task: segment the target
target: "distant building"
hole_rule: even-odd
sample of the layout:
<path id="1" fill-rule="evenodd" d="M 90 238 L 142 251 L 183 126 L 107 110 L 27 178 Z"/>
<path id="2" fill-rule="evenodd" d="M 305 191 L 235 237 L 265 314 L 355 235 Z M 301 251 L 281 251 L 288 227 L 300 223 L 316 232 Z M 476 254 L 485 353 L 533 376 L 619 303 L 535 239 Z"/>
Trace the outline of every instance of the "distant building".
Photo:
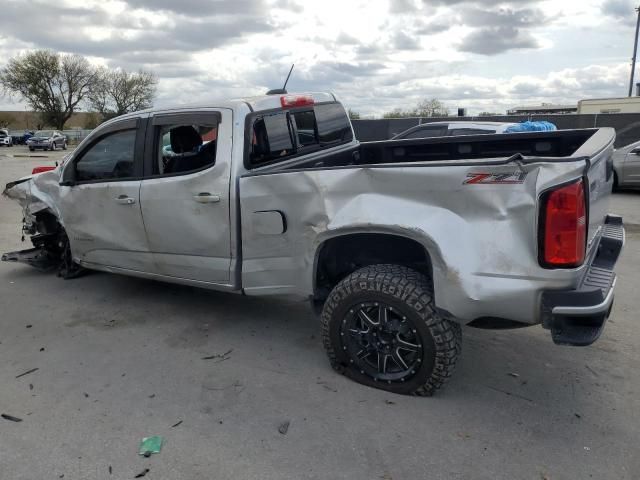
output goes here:
<path id="1" fill-rule="evenodd" d="M 583 114 L 600 114 L 623 113 L 640 113 L 640 97 L 637 96 L 633 97 L 614 98 L 596 99 L 589 99 L 578 101 L 578 113 Z"/>
<path id="2" fill-rule="evenodd" d="M 542 105 L 521 106 L 515 107 L 507 111 L 507 115 L 523 115 L 546 114 L 544 115 L 553 114 L 567 114 L 576 113 L 579 108 L 575 105 L 540 104 Z"/>

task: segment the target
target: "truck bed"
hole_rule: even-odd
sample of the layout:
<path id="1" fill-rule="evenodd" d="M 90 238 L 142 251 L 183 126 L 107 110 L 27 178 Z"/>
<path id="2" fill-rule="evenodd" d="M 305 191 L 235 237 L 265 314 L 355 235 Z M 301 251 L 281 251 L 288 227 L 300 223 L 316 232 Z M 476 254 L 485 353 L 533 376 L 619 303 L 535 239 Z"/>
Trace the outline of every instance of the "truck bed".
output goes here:
<path id="1" fill-rule="evenodd" d="M 552 158 L 556 161 L 565 158 L 576 159 L 576 154 L 596 133 L 599 129 L 584 129 L 582 130 L 566 130 L 547 132 L 532 132 L 512 134 L 496 134 L 450 137 L 443 137 L 366 142 L 328 154 L 322 151 L 299 160 L 293 160 L 257 170 L 253 174 L 273 173 L 274 171 L 334 168 L 403 163 L 452 162 L 459 164 L 477 164 L 479 160 L 494 160 L 490 162 L 482 161 L 481 164 L 500 164 L 527 157 L 533 157 L 538 161 L 541 157 Z"/>

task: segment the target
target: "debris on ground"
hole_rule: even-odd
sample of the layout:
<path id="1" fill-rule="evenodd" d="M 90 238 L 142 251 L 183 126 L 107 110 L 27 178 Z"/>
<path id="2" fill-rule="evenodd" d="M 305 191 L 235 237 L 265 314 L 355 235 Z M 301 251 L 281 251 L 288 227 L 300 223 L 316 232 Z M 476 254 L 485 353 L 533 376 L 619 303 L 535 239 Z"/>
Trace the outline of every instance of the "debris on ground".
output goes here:
<path id="1" fill-rule="evenodd" d="M 151 399 L 155 398 L 156 395 L 154 394 L 152 394 L 147 397 Z"/>
<path id="2" fill-rule="evenodd" d="M 149 474 L 150 469 L 147 468 L 145 469 L 134 477 L 135 478 L 140 478 L 145 477 L 148 472 Z"/>
<path id="3" fill-rule="evenodd" d="M 332 392 L 337 393 L 338 391 L 337 389 L 327 382 L 325 381 L 317 381 L 316 384 L 321 385 L 327 390 Z"/>
<path id="4" fill-rule="evenodd" d="M 26 325 L 27 330 L 28 329 L 33 327 L 31 326 L 33 325 L 30 324 Z"/>
<path id="5" fill-rule="evenodd" d="M 582 417 L 581 414 L 577 413 L 574 413 L 574 416 L 579 419 Z"/>
<path id="6" fill-rule="evenodd" d="M 41 352 L 45 351 L 45 348 L 43 347 L 41 347 L 39 351 Z"/>
<path id="7" fill-rule="evenodd" d="M 389 400 L 385 400 L 385 404 L 390 405 L 395 405 L 396 403 L 396 402 Z"/>
<path id="8" fill-rule="evenodd" d="M 174 428 L 178 426 L 184 422 L 181 420 L 179 421 L 170 427 L 173 428 Z"/>
<path id="9" fill-rule="evenodd" d="M 278 427 L 278 430 L 282 435 L 286 435 L 288 431 L 290 425 L 290 421 L 285 421 Z"/>
<path id="10" fill-rule="evenodd" d="M 233 352 L 233 349 L 231 349 L 226 352 L 222 354 L 216 354 L 204 357 L 202 357 L 202 360 L 212 360 L 216 359 L 219 361 L 224 361 L 230 359 L 229 355 Z"/>
<path id="11" fill-rule="evenodd" d="M 32 369 L 27 371 L 15 377 L 17 379 L 27 375 L 35 372 L 39 370 L 39 368 L 34 368 Z"/>
<path id="12" fill-rule="evenodd" d="M 85 392 L 83 392 L 83 394 L 85 398 L 89 398 L 89 394 Z"/>
<path id="13" fill-rule="evenodd" d="M 510 372 L 512 373 L 508 373 L 508 375 L 514 377 L 514 378 L 518 378 L 520 375 L 516 373 Z"/>
<path id="14" fill-rule="evenodd" d="M 240 381 L 236 380 L 231 384 L 224 386 L 219 387 L 215 387 L 203 385 L 203 388 L 210 391 L 221 391 L 226 390 L 231 388 L 235 388 L 238 392 L 240 392 L 245 389 L 243 385 Z"/>
<path id="15" fill-rule="evenodd" d="M 33 384 L 30 383 L 29 386 L 29 390 L 33 390 L 34 388 Z"/>
<path id="16" fill-rule="evenodd" d="M 112 467 L 110 464 L 108 467 L 109 474 L 111 475 L 112 473 Z"/>
<path id="17" fill-rule="evenodd" d="M 164 441 L 163 437 L 159 436 L 152 436 L 143 438 L 140 444 L 139 450 L 139 454 L 148 457 L 152 454 L 160 453 L 161 449 L 163 445 Z"/>
<path id="18" fill-rule="evenodd" d="M 24 421 L 20 418 L 16 417 L 6 414 L 1 414 L 0 416 L 4 419 L 9 421 L 16 422 L 21 422 Z"/>
<path id="19" fill-rule="evenodd" d="M 594 376 L 598 376 L 598 373 L 593 369 L 589 366 L 587 365 L 585 365 L 585 368 L 591 372 Z"/>

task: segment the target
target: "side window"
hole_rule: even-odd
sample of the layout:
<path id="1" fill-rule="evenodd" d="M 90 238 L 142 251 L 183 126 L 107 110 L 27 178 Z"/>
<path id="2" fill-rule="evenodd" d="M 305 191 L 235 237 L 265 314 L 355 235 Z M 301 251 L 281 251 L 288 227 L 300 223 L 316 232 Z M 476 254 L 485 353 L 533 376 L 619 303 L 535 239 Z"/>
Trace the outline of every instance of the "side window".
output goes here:
<path id="1" fill-rule="evenodd" d="M 253 166 L 258 166 L 278 158 L 292 155 L 294 152 L 291 123 L 287 112 L 279 112 L 271 114 L 267 114 L 256 118 L 253 124 L 253 129 L 251 141 L 250 162 Z"/>
<path id="2" fill-rule="evenodd" d="M 473 128 L 458 128 L 449 130 L 449 136 L 463 136 L 467 135 L 488 134 L 494 134 L 497 132 L 494 130 L 488 130 Z"/>
<path id="3" fill-rule="evenodd" d="M 157 126 L 155 131 L 156 145 L 156 155 L 154 165 L 154 175 L 167 175 L 191 172 L 215 165 L 218 128 L 217 123 L 211 121 L 211 124 L 177 124 Z"/>
<path id="4" fill-rule="evenodd" d="M 114 179 L 129 178 L 134 175 L 134 158 L 136 134 L 136 130 L 124 130 L 107 135 L 85 151 L 75 165 L 75 181 L 107 180 Z"/>
<path id="5" fill-rule="evenodd" d="M 403 138 L 407 139 L 411 139 L 428 138 L 444 136 L 445 134 L 445 129 L 442 127 L 425 127 L 427 128 L 422 128 L 409 133 Z"/>
<path id="6" fill-rule="evenodd" d="M 314 108 L 318 130 L 319 142 L 323 144 L 343 142 L 350 142 L 353 138 L 353 134 L 351 129 L 349 120 L 344 108 L 339 103 L 332 103 L 330 104 L 318 105 Z"/>

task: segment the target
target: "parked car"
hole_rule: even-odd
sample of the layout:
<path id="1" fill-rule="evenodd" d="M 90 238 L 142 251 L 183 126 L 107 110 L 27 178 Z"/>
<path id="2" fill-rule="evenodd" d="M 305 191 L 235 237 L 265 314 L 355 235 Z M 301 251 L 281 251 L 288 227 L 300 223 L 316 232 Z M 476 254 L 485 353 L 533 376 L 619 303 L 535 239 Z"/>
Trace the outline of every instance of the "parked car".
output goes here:
<path id="1" fill-rule="evenodd" d="M 26 130 L 22 132 L 13 131 L 15 132 L 10 132 L 13 142 L 14 145 L 25 145 L 27 140 L 32 137 L 34 133 L 33 131 Z"/>
<path id="2" fill-rule="evenodd" d="M 13 143 L 12 138 L 9 134 L 8 130 L 4 129 L 0 129 L 0 146 L 5 146 L 9 147 L 13 146 Z"/>
<path id="3" fill-rule="evenodd" d="M 3 193 L 23 206 L 24 232 L 32 236 L 33 249 L 5 254 L 2 259 L 55 270 L 66 279 L 92 269 L 248 295 L 293 294 L 308 298 L 321 317 L 323 342 L 333 368 L 360 383 L 398 393 L 432 395 L 451 376 L 461 350 L 462 324 L 482 328 L 510 328 L 542 324 L 557 345 L 589 345 L 599 337 L 611 310 L 616 277 L 613 269 L 624 242 L 623 219 L 606 213 L 613 180 L 612 154 L 615 131 L 609 128 L 357 143 L 345 109 L 330 93 L 268 95 L 189 108 L 159 109 L 129 114 L 104 123 L 87 137 L 62 166 L 9 183 Z"/>
<path id="4" fill-rule="evenodd" d="M 392 137 L 392 139 L 428 138 L 446 136 L 454 136 L 503 133 L 509 126 L 517 125 L 517 123 L 493 122 L 452 121 L 450 122 L 442 121 L 444 122 L 433 122 L 421 124 L 408 129 Z"/>
<path id="5" fill-rule="evenodd" d="M 615 150 L 613 154 L 613 159 L 615 174 L 614 188 L 640 188 L 640 141 Z"/>
<path id="6" fill-rule="evenodd" d="M 30 151 L 34 151 L 36 149 L 51 150 L 55 150 L 58 148 L 67 149 L 67 138 L 60 132 L 53 130 L 39 130 L 30 138 L 26 142 L 27 145 Z"/>
<path id="7" fill-rule="evenodd" d="M 454 121 L 450 122 L 436 122 L 424 123 L 406 130 L 392 137 L 394 139 L 427 138 L 445 136 L 459 136 L 485 134 L 520 133 L 531 131 L 551 131 L 556 130 L 555 125 L 549 122 L 543 121 L 530 121 L 517 123 L 509 122 L 491 122 L 461 121 Z"/>

